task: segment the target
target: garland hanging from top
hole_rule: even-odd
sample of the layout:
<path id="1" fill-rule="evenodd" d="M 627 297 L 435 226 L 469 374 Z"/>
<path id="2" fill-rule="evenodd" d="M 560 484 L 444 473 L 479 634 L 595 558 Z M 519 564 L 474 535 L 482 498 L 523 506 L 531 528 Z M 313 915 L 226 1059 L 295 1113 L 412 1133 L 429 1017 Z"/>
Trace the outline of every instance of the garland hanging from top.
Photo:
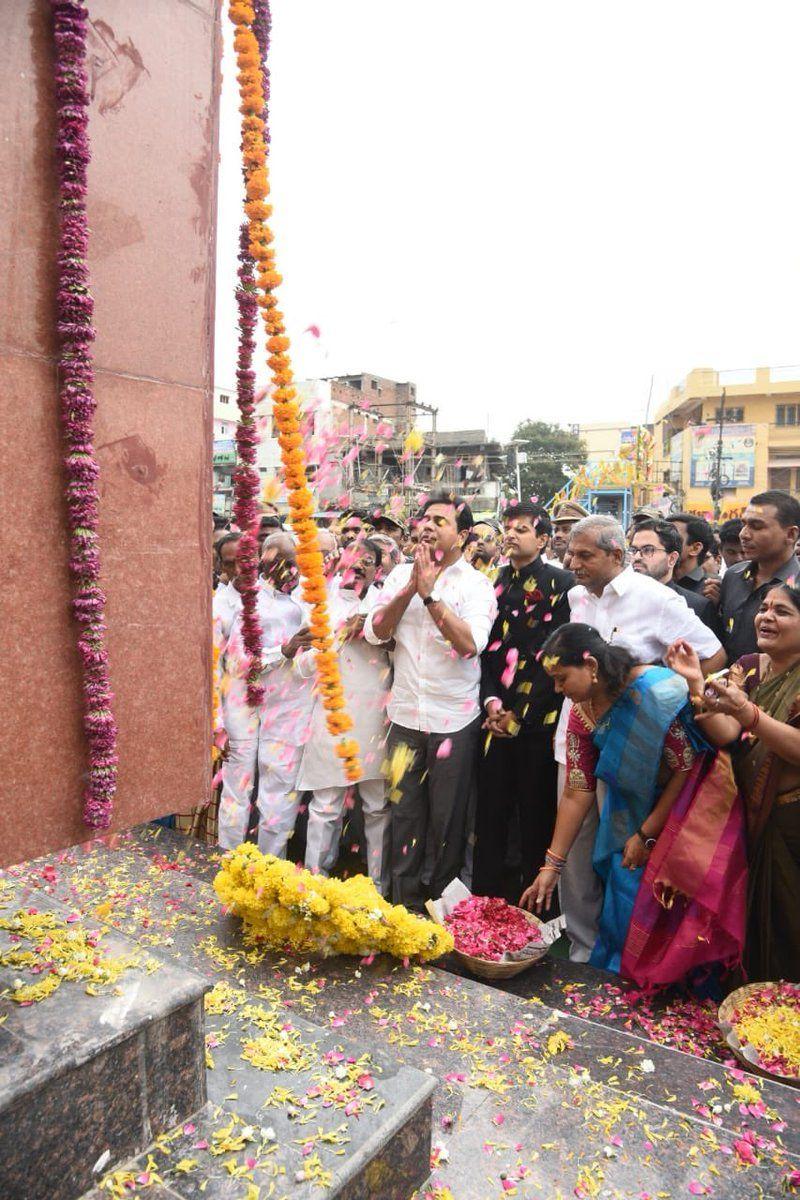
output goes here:
<path id="1" fill-rule="evenodd" d="M 70 537 L 70 568 L 74 591 L 72 609 L 79 627 L 78 648 L 81 661 L 84 703 L 83 722 L 88 745 L 88 779 L 84 796 L 84 822 L 95 829 L 109 827 L 117 777 L 116 726 L 113 716 L 104 623 L 105 596 L 100 586 L 97 477 L 99 472 L 93 445 L 94 377 L 91 344 L 95 336 L 87 261 L 88 229 L 86 212 L 87 168 L 91 156 L 87 130 L 89 97 L 85 64 L 88 15 L 81 0 L 51 0 L 55 45 L 56 155 L 59 189 L 58 313 L 60 410 L 65 450 L 67 518 Z"/>
<path id="2" fill-rule="evenodd" d="M 288 350 L 290 345 L 275 292 L 282 279 L 275 269 L 273 235 L 267 223 L 273 211 L 267 200 L 270 190 L 267 163 L 268 136 L 265 118 L 265 90 L 270 84 L 264 68 L 267 61 L 270 20 L 267 0 L 229 0 L 229 16 L 234 25 L 242 124 L 241 142 L 246 189 L 245 211 L 248 219 L 250 253 L 256 263 L 257 300 L 265 327 L 273 383 L 273 411 L 278 431 L 292 525 L 299 542 L 297 559 L 301 574 L 304 600 L 311 606 L 310 627 L 317 652 L 317 669 L 320 694 L 327 713 L 327 727 L 334 738 L 352 729 L 352 720 L 346 711 L 337 655 L 333 647 L 325 581 L 317 528 L 313 519 L 314 501 L 307 483 L 299 407 Z M 357 741 L 342 738 L 335 751 L 343 760 L 348 779 L 357 780 L 362 775 Z"/>
<path id="3" fill-rule="evenodd" d="M 261 682 L 262 663 L 262 635 L 257 611 L 258 591 L 258 527 L 260 512 L 258 500 L 260 480 L 256 464 L 258 441 L 255 407 L 255 373 L 252 367 L 258 311 L 254 275 L 254 262 L 248 250 L 248 228 L 245 223 L 240 230 L 238 282 L 236 291 L 239 325 L 237 375 L 237 399 L 239 418 L 236 431 L 237 465 L 234 475 L 234 519 L 242 534 L 237 549 L 239 572 L 238 586 L 242 601 L 242 635 L 248 658 L 247 681 L 247 701 L 254 708 L 264 699 L 264 688 Z"/>

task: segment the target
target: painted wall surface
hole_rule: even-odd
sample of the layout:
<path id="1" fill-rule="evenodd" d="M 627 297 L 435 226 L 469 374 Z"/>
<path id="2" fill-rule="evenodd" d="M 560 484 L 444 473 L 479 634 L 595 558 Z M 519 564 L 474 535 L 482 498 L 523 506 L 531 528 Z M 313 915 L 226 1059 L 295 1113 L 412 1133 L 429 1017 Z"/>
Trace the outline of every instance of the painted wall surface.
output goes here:
<path id="1" fill-rule="evenodd" d="M 119 734 L 119 782 L 114 829 L 194 805 L 209 792 L 211 394 L 219 56 L 217 0 L 92 0 L 90 7 L 91 164 L 89 174 L 90 265 L 96 325 L 96 449 L 101 468 L 100 532 L 111 672 Z M 0 0 L 3 34 L 0 44 L 0 367 L 0 427 L 3 546 L 0 592 L 3 651 L 2 784 L 0 788 L 0 862 L 10 863 L 89 838 L 80 816 L 85 758 L 75 629 L 71 620 L 55 361 L 54 318 L 56 221 L 51 41 L 47 0 Z"/>

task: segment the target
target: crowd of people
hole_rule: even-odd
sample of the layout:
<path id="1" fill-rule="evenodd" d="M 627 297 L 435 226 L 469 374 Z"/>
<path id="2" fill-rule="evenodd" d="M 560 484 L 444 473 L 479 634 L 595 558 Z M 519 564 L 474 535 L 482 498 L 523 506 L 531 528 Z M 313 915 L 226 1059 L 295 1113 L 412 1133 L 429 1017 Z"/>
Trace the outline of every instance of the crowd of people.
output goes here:
<path id="1" fill-rule="evenodd" d="M 362 822 L 366 868 L 381 893 L 417 912 L 458 876 L 477 894 L 503 897 L 543 915 L 563 913 L 572 958 L 608 968 L 647 986 L 742 968 L 748 978 L 800 980 L 800 593 L 796 547 L 800 532 L 800 503 L 790 494 L 771 490 L 752 497 L 741 518 L 715 528 L 695 514 L 639 509 L 627 530 L 611 515 L 591 515 L 571 501 L 549 513 L 535 502 L 511 502 L 498 519 L 477 521 L 458 495 L 431 495 L 407 524 L 386 510 L 321 518 L 319 536 L 345 697 L 361 752 L 362 778 L 348 782 L 315 687 L 315 650 L 299 585 L 295 541 L 274 507 L 262 516 L 258 615 L 262 635 L 264 700 L 256 709 L 248 705 L 236 531 L 215 529 L 214 625 L 223 750 L 217 838 L 228 849 L 253 836 L 263 851 L 284 856 L 301 812 L 306 819 L 304 865 L 323 874 L 337 869 L 344 828 Z"/>

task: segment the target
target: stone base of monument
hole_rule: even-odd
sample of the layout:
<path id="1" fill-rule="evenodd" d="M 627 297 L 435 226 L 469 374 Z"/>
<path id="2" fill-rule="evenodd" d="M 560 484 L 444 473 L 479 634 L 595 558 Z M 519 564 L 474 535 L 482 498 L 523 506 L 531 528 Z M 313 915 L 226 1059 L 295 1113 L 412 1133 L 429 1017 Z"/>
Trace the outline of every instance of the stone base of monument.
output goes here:
<path id="1" fill-rule="evenodd" d="M 143 1150 L 159 1135 L 202 1106 L 207 1097 L 203 1058 L 203 996 L 208 986 L 201 976 L 159 960 L 128 939 L 111 931 L 88 911 L 83 915 L 42 894 L 23 900 L 21 888 L 11 884 L 0 891 L 0 941 L 0 1193 L 4 1200 L 71 1200 L 92 1185 L 94 1163 L 112 1163 Z M 62 967 L 34 973 L 27 962 L 47 958 L 56 943 Z M 58 987 L 41 1002 L 25 1002 L 26 988 L 46 989 L 57 979 Z M 76 962 L 96 977 L 77 981 L 67 978 Z M 103 970 L 111 974 L 125 961 L 131 961 L 115 980 L 103 981 Z M 98 991 L 87 995 L 86 985 Z"/>
<path id="2" fill-rule="evenodd" d="M 457 1200 L 549 1200 L 560 1195 L 638 1200 L 643 1197 L 705 1195 L 733 1200 L 790 1194 L 800 1162 L 800 1113 L 793 1090 L 728 1068 L 712 1056 L 700 1058 L 619 1028 L 614 1012 L 596 1004 L 597 1019 L 581 1019 L 564 1011 L 567 987 L 600 1000 L 619 980 L 588 968 L 548 960 L 497 989 L 437 968 L 406 967 L 381 957 L 369 963 L 343 958 L 310 961 L 250 950 L 244 945 L 239 923 L 222 913 L 211 886 L 219 855 L 200 844 L 160 829 L 147 828 L 28 864 L 8 873 L 19 897 L 38 907 L 52 900 L 89 918 L 98 911 L 113 930 L 165 963 L 148 981 L 167 980 L 177 967 L 189 970 L 215 986 L 206 998 L 207 1104 L 188 1120 L 180 1119 L 138 1156 L 118 1163 L 90 1194 L 92 1200 L 140 1194 L 150 1200 L 409 1200 L 416 1189 Z M 74 1179 L 85 1178 L 106 1143 L 73 1137 L 74 1112 L 64 1107 L 60 1143 L 49 1132 L 40 1147 L 35 1105 L 18 1096 L 15 1122 L 4 1127 L 1 1155 L 25 1153 L 27 1163 L 49 1171 L 52 1156 L 62 1155 Z M 105 1077 L 92 1097 L 95 1121 L 117 1100 Z M 25 1013 L 49 1029 L 61 990 Z M 160 1063 L 179 1074 L 181 1058 L 164 1029 Z M 37 1053 L 10 1017 L 0 1032 L 13 1031 L 19 1052 Z M 97 1019 L 87 1018 L 71 1034 L 75 1054 Z M 0 1195 L 29 1200 L 45 1192 L 0 1189 Z M 112 1081 L 119 1090 L 134 1064 L 128 1059 Z M 85 1004 L 102 1013 L 106 998 L 84 997 Z M 128 1112 L 123 1118 L 143 1137 L 143 1123 Z M 741 1085 L 758 1087 L 759 1104 Z M 62 1010 L 65 1030 L 74 1019 Z"/>

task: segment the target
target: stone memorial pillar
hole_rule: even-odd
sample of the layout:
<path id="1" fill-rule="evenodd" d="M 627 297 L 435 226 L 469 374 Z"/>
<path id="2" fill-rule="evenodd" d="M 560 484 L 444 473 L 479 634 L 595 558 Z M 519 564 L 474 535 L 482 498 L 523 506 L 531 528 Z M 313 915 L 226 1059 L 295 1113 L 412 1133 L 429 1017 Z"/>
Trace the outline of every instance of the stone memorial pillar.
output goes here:
<path id="1" fill-rule="evenodd" d="M 95 446 L 101 469 L 100 535 L 111 675 L 119 734 L 119 782 L 112 829 L 121 829 L 153 817 L 189 808 L 208 795 L 210 724 L 211 438 L 216 180 L 220 45 L 218 0 L 88 0 L 91 163 L 89 173 L 90 268 L 95 306 L 96 399 Z M 55 354 L 55 262 L 57 222 L 50 14 L 48 0 L 0 0 L 0 420 L 2 557 L 0 563 L 2 665 L 0 863 L 8 864 L 90 838 L 81 818 L 85 749 L 76 629 L 71 616 Z"/>

